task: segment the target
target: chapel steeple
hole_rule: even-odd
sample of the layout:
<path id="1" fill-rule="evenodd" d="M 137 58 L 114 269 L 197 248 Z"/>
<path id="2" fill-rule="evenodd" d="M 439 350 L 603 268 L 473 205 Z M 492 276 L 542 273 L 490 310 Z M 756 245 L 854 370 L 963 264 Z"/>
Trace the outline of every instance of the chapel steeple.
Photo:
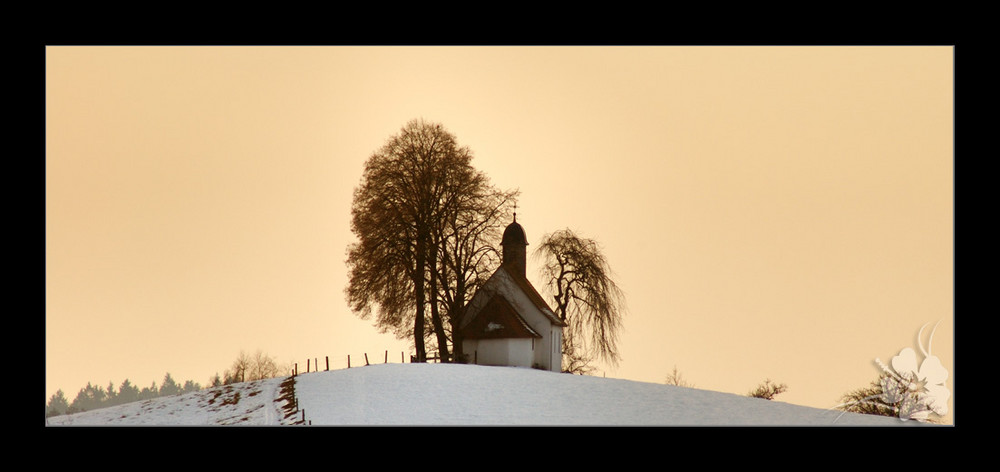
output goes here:
<path id="1" fill-rule="evenodd" d="M 526 277 L 526 246 L 528 245 L 523 227 L 516 222 L 516 211 L 513 216 L 513 222 L 507 226 L 503 234 L 501 245 L 503 254 L 502 253 L 503 264 L 522 277 Z"/>

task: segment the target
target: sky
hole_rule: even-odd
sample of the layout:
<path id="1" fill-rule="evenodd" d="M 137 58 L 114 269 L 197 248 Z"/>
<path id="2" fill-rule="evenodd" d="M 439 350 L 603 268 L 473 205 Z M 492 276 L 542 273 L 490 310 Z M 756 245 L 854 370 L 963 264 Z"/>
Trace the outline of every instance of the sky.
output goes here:
<path id="1" fill-rule="evenodd" d="M 473 164 L 501 188 L 520 190 L 517 215 L 533 251 L 544 234 L 566 228 L 600 242 L 628 302 L 618 366 L 599 364 L 595 375 L 662 384 L 675 367 L 694 387 L 742 395 L 766 379 L 788 384 L 779 401 L 823 408 L 835 406 L 843 393 L 868 385 L 905 347 L 940 360 L 951 396 L 947 422 L 954 417 L 954 52 L 951 46 L 595 47 L 48 46 L 46 50 L 45 399 L 61 388 L 70 400 L 87 384 L 161 384 L 164 376 L 206 384 L 241 353 L 261 350 L 285 364 L 329 357 L 332 369 L 362 362 L 399 362 L 411 343 L 380 332 L 350 311 L 344 297 L 351 200 L 366 159 L 413 118 L 439 123 L 473 151 Z M 528 278 L 540 289 L 539 261 L 528 257 Z"/>

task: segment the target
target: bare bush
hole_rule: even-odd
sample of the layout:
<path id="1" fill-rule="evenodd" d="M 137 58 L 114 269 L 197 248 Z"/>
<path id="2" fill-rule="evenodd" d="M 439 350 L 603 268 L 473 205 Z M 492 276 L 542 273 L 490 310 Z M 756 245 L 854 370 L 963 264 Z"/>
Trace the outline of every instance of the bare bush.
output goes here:
<path id="1" fill-rule="evenodd" d="M 759 385 L 748 393 L 748 397 L 762 398 L 767 400 L 771 400 L 776 396 L 787 391 L 787 385 L 783 383 L 781 384 L 776 384 L 769 379 L 767 379 Z"/>

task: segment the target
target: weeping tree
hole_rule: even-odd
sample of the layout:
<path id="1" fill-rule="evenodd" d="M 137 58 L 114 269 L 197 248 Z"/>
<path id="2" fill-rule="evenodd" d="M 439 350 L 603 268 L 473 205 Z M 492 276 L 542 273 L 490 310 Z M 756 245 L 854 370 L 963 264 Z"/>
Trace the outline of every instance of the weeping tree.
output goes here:
<path id="1" fill-rule="evenodd" d="M 626 308 L 624 294 L 613 279 L 610 267 L 597 242 L 591 239 L 580 237 L 568 228 L 544 236 L 534 256 L 543 258 L 541 270 L 548 291 L 554 303 L 554 311 L 568 325 L 564 330 L 562 350 L 564 370 L 576 373 L 586 373 L 591 370 L 590 361 L 601 360 L 616 365 L 620 359 L 618 341 Z"/>
<path id="2" fill-rule="evenodd" d="M 467 147 L 459 146 L 455 137 L 438 124 L 414 120 L 405 125 L 399 134 L 393 136 L 367 160 L 361 181 L 353 195 L 351 228 L 358 240 L 347 249 L 348 284 L 345 290 L 347 300 L 353 311 L 363 319 L 372 319 L 381 332 L 391 332 L 401 339 L 412 337 L 416 360 L 421 363 L 427 359 L 427 339 L 435 342 L 441 361 L 450 362 L 453 328 L 466 303 L 469 288 L 477 283 L 480 266 L 493 250 L 485 237 L 497 225 L 506 201 L 515 197 L 516 193 L 499 191 L 490 186 L 488 179 L 471 165 L 472 153 Z"/>

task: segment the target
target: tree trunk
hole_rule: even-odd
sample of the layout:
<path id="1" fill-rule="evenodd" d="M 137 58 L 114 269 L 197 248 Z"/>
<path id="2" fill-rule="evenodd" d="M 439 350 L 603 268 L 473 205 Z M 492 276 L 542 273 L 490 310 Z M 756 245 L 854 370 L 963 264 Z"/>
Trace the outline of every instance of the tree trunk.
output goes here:
<path id="1" fill-rule="evenodd" d="M 443 327 L 443 322 L 439 312 L 437 277 L 437 256 L 435 248 L 437 246 L 432 246 L 430 250 L 432 256 L 428 259 L 431 261 L 430 280 L 431 306 L 431 318 L 437 339 L 438 349 L 438 355 L 440 362 L 445 363 L 450 362 L 450 358 L 447 337 Z"/>
<path id="2" fill-rule="evenodd" d="M 426 261 L 425 260 L 424 245 L 422 241 L 417 241 L 416 265 L 413 278 L 416 302 L 416 310 L 413 333 L 417 362 L 426 362 L 426 350 L 424 340 L 424 322 L 425 304 L 424 277 Z"/>
<path id="3" fill-rule="evenodd" d="M 464 278 L 460 275 L 457 279 L 452 305 L 449 311 L 452 328 L 452 335 L 453 357 L 457 362 L 466 362 L 462 359 L 465 355 L 463 345 L 463 337 L 460 332 L 460 326 L 464 316 L 465 306 L 464 300 L 466 291 Z"/>
<path id="4" fill-rule="evenodd" d="M 451 311 L 452 317 L 452 335 L 453 359 L 457 362 L 465 362 L 463 358 L 465 354 L 462 344 L 463 342 L 463 338 L 459 330 L 459 326 L 461 321 L 461 316 L 464 311 L 464 306 L 458 306 L 462 304 L 457 298 Z"/>

